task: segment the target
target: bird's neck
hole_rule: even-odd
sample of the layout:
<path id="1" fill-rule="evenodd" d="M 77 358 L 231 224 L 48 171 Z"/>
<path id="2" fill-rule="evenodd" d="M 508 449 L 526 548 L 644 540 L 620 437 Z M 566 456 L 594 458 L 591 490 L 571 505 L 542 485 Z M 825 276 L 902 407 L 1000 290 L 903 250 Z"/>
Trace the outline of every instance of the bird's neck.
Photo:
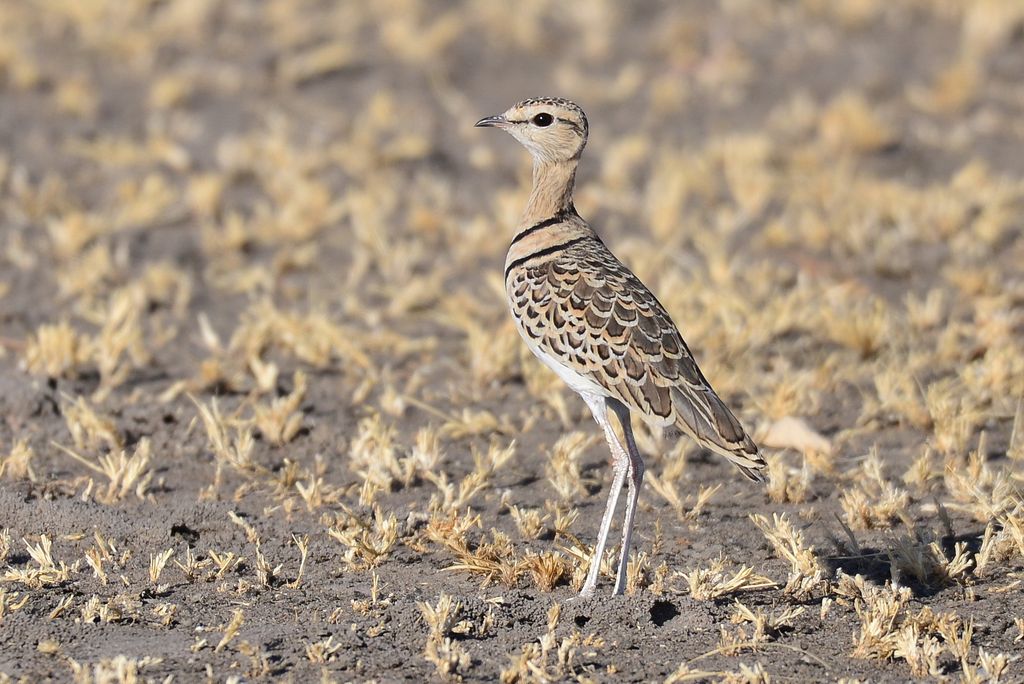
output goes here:
<path id="1" fill-rule="evenodd" d="M 550 162 L 535 160 L 533 168 L 533 185 L 530 197 L 520 223 L 520 227 L 527 227 L 561 214 L 574 213 L 572 196 L 577 164 L 575 160 L 568 161 Z"/>

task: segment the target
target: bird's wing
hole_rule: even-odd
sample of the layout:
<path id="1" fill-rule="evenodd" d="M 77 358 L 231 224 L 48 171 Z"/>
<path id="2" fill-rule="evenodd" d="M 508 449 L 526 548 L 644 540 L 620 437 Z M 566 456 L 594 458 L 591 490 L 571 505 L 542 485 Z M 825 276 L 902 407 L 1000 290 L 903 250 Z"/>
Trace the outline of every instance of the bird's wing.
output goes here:
<path id="1" fill-rule="evenodd" d="M 704 377 L 674 323 L 656 297 L 597 239 L 559 253 L 555 258 L 518 269 L 507 284 L 513 311 L 527 340 L 575 372 L 594 381 L 612 396 L 656 425 L 674 425 L 694 438 L 698 443 L 729 458 L 751 479 L 761 479 L 757 471 L 765 466 L 758 449 Z"/>

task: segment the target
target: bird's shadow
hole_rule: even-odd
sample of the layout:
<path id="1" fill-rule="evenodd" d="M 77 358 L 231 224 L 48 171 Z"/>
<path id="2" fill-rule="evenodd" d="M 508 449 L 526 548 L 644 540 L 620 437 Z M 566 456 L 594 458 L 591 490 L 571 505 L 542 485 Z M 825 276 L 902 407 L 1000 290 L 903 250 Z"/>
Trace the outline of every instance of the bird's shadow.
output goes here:
<path id="1" fill-rule="evenodd" d="M 937 594 L 952 585 L 939 574 L 934 578 L 921 578 L 898 572 L 898 561 L 895 576 L 893 566 L 896 556 L 896 543 L 894 539 L 892 544 L 886 549 L 869 546 L 852 551 L 844 545 L 841 553 L 835 554 L 815 553 L 821 566 L 826 569 L 830 577 L 835 577 L 839 571 L 851 576 L 860 575 L 873 584 L 881 585 L 897 576 L 901 585 L 910 588 L 916 597 L 928 597 Z M 961 543 L 966 544 L 966 549 L 973 555 L 980 550 L 984 535 L 984 530 L 960 535 L 946 535 L 935 539 L 946 561 L 952 560 L 956 553 L 956 544 Z M 911 546 L 923 548 L 929 546 L 933 540 L 919 537 Z"/>

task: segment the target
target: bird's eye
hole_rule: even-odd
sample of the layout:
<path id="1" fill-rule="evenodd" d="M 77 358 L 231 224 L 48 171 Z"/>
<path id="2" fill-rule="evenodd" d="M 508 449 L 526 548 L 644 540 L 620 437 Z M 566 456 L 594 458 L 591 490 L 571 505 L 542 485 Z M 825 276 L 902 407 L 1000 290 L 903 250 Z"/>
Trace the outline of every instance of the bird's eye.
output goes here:
<path id="1" fill-rule="evenodd" d="M 550 125 L 553 121 L 553 117 L 549 113 L 543 112 L 538 114 L 533 117 L 532 121 L 536 126 L 541 127 L 545 127 Z"/>

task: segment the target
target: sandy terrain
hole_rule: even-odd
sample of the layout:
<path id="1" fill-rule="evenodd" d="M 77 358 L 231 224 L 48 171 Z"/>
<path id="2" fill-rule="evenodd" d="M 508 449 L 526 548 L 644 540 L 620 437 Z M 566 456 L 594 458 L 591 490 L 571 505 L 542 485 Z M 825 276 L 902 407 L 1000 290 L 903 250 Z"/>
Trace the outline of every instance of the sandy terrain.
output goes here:
<path id="1" fill-rule="evenodd" d="M 428 681 L 962 681 L 1023 681 L 1024 413 L 1024 6 L 1015 0 L 885 0 L 592 3 L 49 0 L 0 6 L 0 681 Z M 584 105 L 592 126 L 575 205 L 671 311 L 708 377 L 766 449 L 772 484 L 758 489 L 722 460 L 670 435 L 639 434 L 648 465 L 627 596 L 611 597 L 613 547 L 596 598 L 577 601 L 611 477 L 606 449 L 584 405 L 528 354 L 511 325 L 503 298 L 500 265 L 529 184 L 528 156 L 509 138 L 471 125 L 527 96 L 564 95 Z"/>

